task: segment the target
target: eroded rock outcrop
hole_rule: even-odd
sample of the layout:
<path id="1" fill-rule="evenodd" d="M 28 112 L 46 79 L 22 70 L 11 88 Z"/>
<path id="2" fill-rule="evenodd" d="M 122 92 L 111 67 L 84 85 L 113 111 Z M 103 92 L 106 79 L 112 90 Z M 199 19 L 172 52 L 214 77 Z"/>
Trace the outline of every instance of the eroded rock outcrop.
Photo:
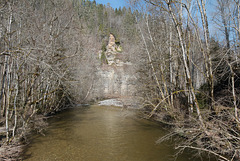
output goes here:
<path id="1" fill-rule="evenodd" d="M 116 40 L 114 35 L 112 34 L 110 34 L 108 44 L 106 48 L 107 48 L 107 52 L 108 50 L 117 51 L 115 50 L 116 46 L 115 40 L 116 42 Z"/>
<path id="2" fill-rule="evenodd" d="M 124 63 L 121 58 L 123 54 L 122 52 L 122 48 L 120 44 L 117 45 L 116 43 L 116 39 L 114 35 L 112 34 L 110 34 L 108 42 L 108 45 L 106 47 L 106 51 L 99 51 L 99 57 L 103 63 L 110 65 L 123 66 L 124 64 Z"/>
<path id="3" fill-rule="evenodd" d="M 113 34 L 110 34 L 108 44 L 106 47 L 106 51 L 100 51 L 99 54 L 99 58 L 101 58 L 102 63 L 102 65 L 98 67 L 96 74 L 96 78 L 94 86 L 95 86 L 92 93 L 95 97 L 110 98 L 123 98 L 126 100 L 131 99 L 134 95 L 136 87 L 137 77 L 136 73 L 131 62 L 124 60 L 126 53 L 122 50 L 120 45 L 116 45 L 115 40 L 116 42 L 116 40 Z M 102 60 L 104 58 L 107 60 Z"/>

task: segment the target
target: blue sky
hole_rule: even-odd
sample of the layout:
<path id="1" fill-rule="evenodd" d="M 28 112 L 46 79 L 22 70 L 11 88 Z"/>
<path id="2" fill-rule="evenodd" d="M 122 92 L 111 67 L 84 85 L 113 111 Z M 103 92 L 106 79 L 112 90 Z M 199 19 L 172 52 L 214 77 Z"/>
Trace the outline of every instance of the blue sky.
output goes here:
<path id="1" fill-rule="evenodd" d="M 116 8 L 122 7 L 127 5 L 126 1 L 124 0 L 97 0 L 95 1 L 99 4 L 102 4 L 107 5 L 107 3 L 110 3 L 111 7 Z"/>

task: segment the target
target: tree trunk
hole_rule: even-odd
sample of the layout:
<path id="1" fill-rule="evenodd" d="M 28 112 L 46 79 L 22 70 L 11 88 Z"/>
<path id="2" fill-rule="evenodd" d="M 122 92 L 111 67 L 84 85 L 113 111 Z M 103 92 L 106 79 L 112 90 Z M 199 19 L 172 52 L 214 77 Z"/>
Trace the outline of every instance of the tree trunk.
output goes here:
<path id="1" fill-rule="evenodd" d="M 195 103 L 196 110 L 198 117 L 199 120 L 202 127 L 203 128 L 205 129 L 205 125 L 202 118 L 199 105 L 196 97 L 194 88 L 192 84 L 190 72 L 187 61 L 186 45 L 185 44 L 182 36 L 183 34 L 182 29 L 178 21 L 177 20 L 175 15 L 172 10 L 171 3 L 168 3 L 168 6 L 169 12 L 172 18 L 174 23 L 175 23 L 178 35 L 179 41 L 181 48 L 182 52 L 182 56 L 185 70 L 187 82 L 190 89 L 191 94 L 193 99 L 194 105 Z"/>
<path id="2" fill-rule="evenodd" d="M 145 47 L 148 57 L 149 62 L 152 70 L 155 81 L 158 87 L 161 94 L 162 99 L 165 100 L 166 100 L 164 94 L 162 90 L 162 88 L 159 82 L 159 80 L 157 76 L 155 68 L 152 62 L 152 58 L 150 52 L 149 52 L 147 44 L 144 36 L 140 26 L 139 27 L 139 23 L 138 25 L 141 35 L 142 39 L 144 43 Z M 137 16 L 136 18 L 136 22 L 138 22 L 137 20 Z"/>
<path id="3" fill-rule="evenodd" d="M 212 112 L 215 113 L 214 96 L 214 82 L 213 77 L 212 62 L 210 53 L 209 36 L 210 38 L 209 33 L 208 22 L 206 13 L 205 2 L 204 4 L 203 0 L 200 0 L 201 1 L 201 5 L 199 1 L 199 0 L 197 0 L 199 8 L 199 10 L 201 14 L 202 23 L 203 27 L 205 41 L 206 47 L 207 59 L 208 73 L 209 73 L 208 80 L 208 84 L 210 89 L 209 92 L 210 98 L 209 100 Z"/>

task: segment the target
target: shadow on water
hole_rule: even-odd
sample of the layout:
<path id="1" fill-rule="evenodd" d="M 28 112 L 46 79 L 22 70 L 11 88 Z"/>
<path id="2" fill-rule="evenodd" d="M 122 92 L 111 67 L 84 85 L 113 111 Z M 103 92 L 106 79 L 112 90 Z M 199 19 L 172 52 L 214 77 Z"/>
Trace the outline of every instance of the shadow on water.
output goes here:
<path id="1" fill-rule="evenodd" d="M 177 159 L 173 156 L 176 152 L 174 149 L 174 143 L 169 141 L 161 144 L 155 144 L 158 139 L 166 134 L 166 131 L 157 123 L 136 117 L 134 111 L 127 111 L 120 108 L 99 106 L 91 106 L 87 107 L 79 107 L 66 110 L 49 119 L 48 121 L 49 125 L 44 136 L 35 134 L 32 138 L 31 144 L 27 146 L 24 157 L 24 160 L 35 161 L 50 161 L 54 160 L 63 161 L 169 161 L 173 160 L 180 161 L 200 161 L 201 159 L 194 158 L 187 152 L 181 155 Z"/>

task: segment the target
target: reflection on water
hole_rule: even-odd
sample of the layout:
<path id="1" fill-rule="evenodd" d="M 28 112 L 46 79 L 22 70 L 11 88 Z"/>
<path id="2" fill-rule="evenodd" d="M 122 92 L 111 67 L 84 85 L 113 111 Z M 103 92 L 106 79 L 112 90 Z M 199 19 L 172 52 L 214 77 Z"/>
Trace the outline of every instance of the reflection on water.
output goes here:
<path id="1" fill-rule="evenodd" d="M 42 136 L 38 135 L 34 136 L 33 142 L 29 146 L 26 151 L 26 160 L 33 161 L 55 161 L 53 160 L 62 161 L 163 161 L 174 160 L 174 147 L 168 143 L 157 144 L 155 143 L 157 139 L 165 134 L 164 130 L 157 124 L 152 122 L 134 117 L 134 112 L 123 110 L 119 108 L 98 106 L 92 106 L 84 109 L 80 108 L 70 109 L 56 116 L 49 121 L 50 126 L 47 130 L 46 136 Z M 182 161 L 195 160 L 185 154 L 176 159 L 178 161 Z"/>

